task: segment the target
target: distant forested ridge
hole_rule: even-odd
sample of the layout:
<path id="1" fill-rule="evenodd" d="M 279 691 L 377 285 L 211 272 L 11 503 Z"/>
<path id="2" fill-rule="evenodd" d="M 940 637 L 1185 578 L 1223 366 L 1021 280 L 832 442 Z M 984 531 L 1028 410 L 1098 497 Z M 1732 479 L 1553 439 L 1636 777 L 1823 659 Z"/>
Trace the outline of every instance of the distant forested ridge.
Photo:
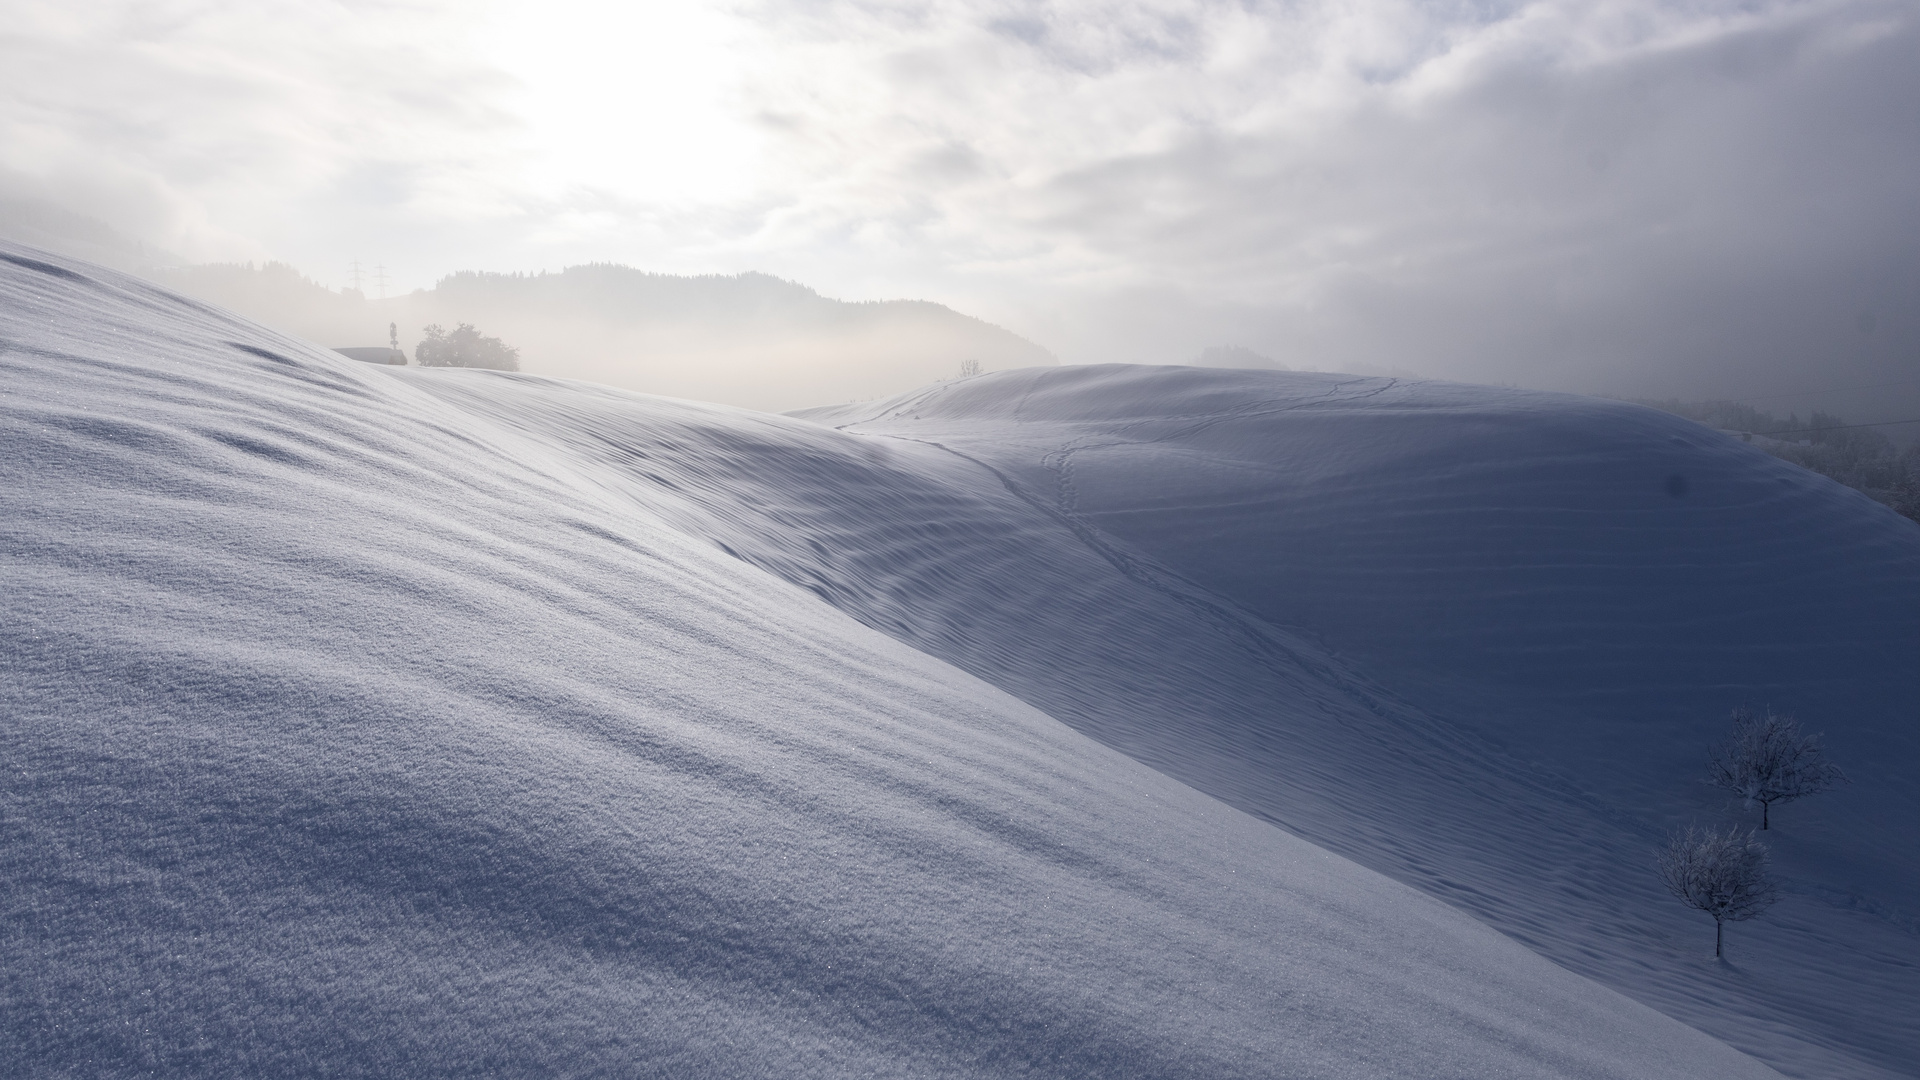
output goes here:
<path id="1" fill-rule="evenodd" d="M 929 301 L 903 300 L 849 302 L 832 299 L 803 284 L 752 271 L 731 275 L 676 275 L 648 272 L 623 265 L 595 263 L 535 274 L 462 271 L 441 278 L 432 293 L 446 302 L 479 302 L 538 306 L 577 315 L 590 315 L 628 322 L 700 320 L 740 326 L 861 323 L 880 317 L 929 317 L 1015 337 L 992 325 Z M 1037 357 L 1050 355 L 1030 343 L 1024 343 Z"/>
<path id="2" fill-rule="evenodd" d="M 163 284 L 221 305 L 266 325 L 334 348 L 385 344 L 393 323 L 402 341 L 417 341 L 428 325 L 475 324 L 521 348 L 521 368 L 529 373 L 588 380 L 650 393 L 777 411 L 886 396 L 954 375 L 970 362 L 986 371 L 1057 364 L 1050 351 L 1002 327 L 926 300 L 842 301 L 823 296 L 810 287 L 761 273 L 686 276 L 654 273 L 614 264 L 593 264 L 540 273 L 459 272 L 443 278 L 432 288 L 380 300 L 353 289 L 330 290 L 283 263 L 184 266 L 151 272 Z"/>
<path id="3" fill-rule="evenodd" d="M 1754 443 L 1777 456 L 1835 480 L 1889 506 L 1910 519 L 1920 522 L 1920 443 L 1903 449 L 1878 428 L 1848 424 L 1843 418 L 1815 410 L 1803 421 L 1795 412 L 1782 417 L 1742 403 L 1727 401 L 1642 400 L 1637 402 L 1720 429 L 1751 436 Z"/>

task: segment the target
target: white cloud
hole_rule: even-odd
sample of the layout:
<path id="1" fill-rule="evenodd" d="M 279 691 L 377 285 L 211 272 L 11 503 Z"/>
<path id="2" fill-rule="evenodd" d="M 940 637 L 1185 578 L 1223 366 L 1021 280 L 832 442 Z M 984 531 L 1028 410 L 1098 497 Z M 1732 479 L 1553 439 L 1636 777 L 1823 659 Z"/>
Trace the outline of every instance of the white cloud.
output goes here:
<path id="1" fill-rule="evenodd" d="M 1391 363 L 1449 375 L 1600 387 L 1687 371 L 1740 379 L 1814 355 L 1875 371 L 1920 352 L 1920 318 L 1895 295 L 1919 278 L 1920 214 L 1909 193 L 1920 157 L 1920 26 L 1910 5 L 1889 0 L 1515 2 L 1104 0 L 930 2 L 806 0 L 631 4 L 120 3 L 74 15 L 53 4 L 24 0 L 0 45 L 0 166 L 145 227 L 154 241 L 276 252 L 322 275 L 354 253 L 404 265 L 414 285 L 455 267 L 527 268 L 609 258 L 666 270 L 767 268 L 850 296 L 933 295 L 1008 320 L 1073 358 L 1175 359 L 1232 336 L 1292 363 Z M 1872 342 L 1822 337 L 1871 308 Z"/>
<path id="2" fill-rule="evenodd" d="M 89 177 L 121 173 L 167 193 L 168 209 L 143 222 L 125 222 L 154 240 L 203 257 L 277 248 L 287 240 L 343 226 L 311 219 L 316 206 L 339 194 L 374 209 L 472 216 L 499 203 L 471 180 L 511 160 L 503 143 L 516 121 L 492 103 L 504 87 L 502 76 L 469 60 L 467 34 L 455 6 L 317 3 L 125 2 L 72 6 L 26 0 L 11 6 L 10 26 L 0 45 L 0 87 L 5 93 L 0 165 L 53 190 L 79 185 L 68 200 L 112 219 L 122 208 L 89 192 Z"/>

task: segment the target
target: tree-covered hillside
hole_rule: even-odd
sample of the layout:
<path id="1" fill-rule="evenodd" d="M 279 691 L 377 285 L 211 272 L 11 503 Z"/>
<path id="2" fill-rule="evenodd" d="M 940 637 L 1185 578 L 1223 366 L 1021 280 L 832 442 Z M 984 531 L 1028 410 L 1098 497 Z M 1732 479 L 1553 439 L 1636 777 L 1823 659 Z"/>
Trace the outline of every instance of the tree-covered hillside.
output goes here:
<path id="1" fill-rule="evenodd" d="M 1737 432 L 1775 455 L 1852 487 L 1920 523 L 1920 443 L 1901 448 L 1880 427 L 1848 424 L 1843 418 L 1815 410 L 1804 421 L 1795 413 L 1782 417 L 1746 404 L 1729 401 L 1690 402 L 1671 399 L 1638 402 L 1720 429 Z"/>

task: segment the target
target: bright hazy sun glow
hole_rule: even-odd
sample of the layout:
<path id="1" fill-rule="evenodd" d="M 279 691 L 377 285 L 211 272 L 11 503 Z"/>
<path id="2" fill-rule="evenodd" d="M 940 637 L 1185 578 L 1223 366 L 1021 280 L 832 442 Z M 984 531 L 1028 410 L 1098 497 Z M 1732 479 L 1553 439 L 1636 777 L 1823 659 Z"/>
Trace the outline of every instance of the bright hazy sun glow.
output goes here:
<path id="1" fill-rule="evenodd" d="M 1920 15 L 1904 0 L 1408 2 L 1404 0 L 956 0 L 735 0 L 725 3 L 354 3 L 296 0 L 265 6 L 182 0 L 71 5 L 19 0 L 0 48 L 0 198 L 55 204 L 188 260 L 280 258 L 337 287 L 350 260 L 379 261 L 406 290 L 460 269 L 535 270 L 601 260 L 672 273 L 764 270 L 845 298 L 932 298 L 1014 328 L 1072 361 L 1184 362 L 1208 345 L 1239 343 L 1292 366 L 1386 370 L 1602 392 L 1712 394 L 1898 381 L 1920 351 L 1920 208 L 1909 192 L 1920 167 Z"/>
<path id="2" fill-rule="evenodd" d="M 566 0 L 560 3 L 496 8 L 479 39 L 477 54 L 513 81 L 502 102 L 521 125 L 526 162 L 519 178 L 530 196 L 556 204 L 599 197 L 608 201 L 607 214 L 622 206 L 684 208 L 739 201 L 751 195 L 761 182 L 759 133 L 740 119 L 737 99 L 745 72 L 742 27 L 718 12 L 693 4 L 628 5 Z M 587 229 L 595 216 L 589 211 L 579 219 Z M 552 239 L 566 237 L 567 229 L 553 229 Z"/>

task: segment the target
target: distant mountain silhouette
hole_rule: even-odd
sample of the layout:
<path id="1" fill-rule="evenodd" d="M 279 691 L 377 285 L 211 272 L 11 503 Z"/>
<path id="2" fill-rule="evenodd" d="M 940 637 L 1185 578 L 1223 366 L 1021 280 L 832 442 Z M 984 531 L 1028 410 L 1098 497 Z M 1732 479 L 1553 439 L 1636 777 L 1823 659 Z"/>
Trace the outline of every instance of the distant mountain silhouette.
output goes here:
<path id="1" fill-rule="evenodd" d="M 131 238 L 99 219 L 71 212 L 53 203 L 38 198 L 0 195 L 0 236 L 20 242 L 85 259 L 131 272 L 144 273 L 156 266 L 182 262 L 178 255 Z"/>
<path id="2" fill-rule="evenodd" d="M 928 301 L 842 302 L 805 286 L 763 274 L 676 276 L 605 264 L 574 266 L 556 273 L 518 274 L 463 272 L 444 277 L 435 288 L 389 299 L 370 299 L 355 290 L 331 291 L 283 263 L 192 266 L 152 272 L 165 285 L 227 307 L 266 325 L 334 347 L 372 347 L 387 341 L 389 324 L 398 324 L 401 347 L 411 355 L 426 325 L 470 323 L 520 349 L 524 372 L 594 381 L 647 392 L 777 411 L 886 395 L 957 374 L 963 362 L 974 359 L 986 370 L 1057 364 L 1051 352 L 1000 327 Z"/>
<path id="3" fill-rule="evenodd" d="M 1191 366 L 1216 368 L 1289 370 L 1285 364 L 1243 346 L 1233 345 L 1217 345 L 1207 347 L 1191 362 Z"/>

